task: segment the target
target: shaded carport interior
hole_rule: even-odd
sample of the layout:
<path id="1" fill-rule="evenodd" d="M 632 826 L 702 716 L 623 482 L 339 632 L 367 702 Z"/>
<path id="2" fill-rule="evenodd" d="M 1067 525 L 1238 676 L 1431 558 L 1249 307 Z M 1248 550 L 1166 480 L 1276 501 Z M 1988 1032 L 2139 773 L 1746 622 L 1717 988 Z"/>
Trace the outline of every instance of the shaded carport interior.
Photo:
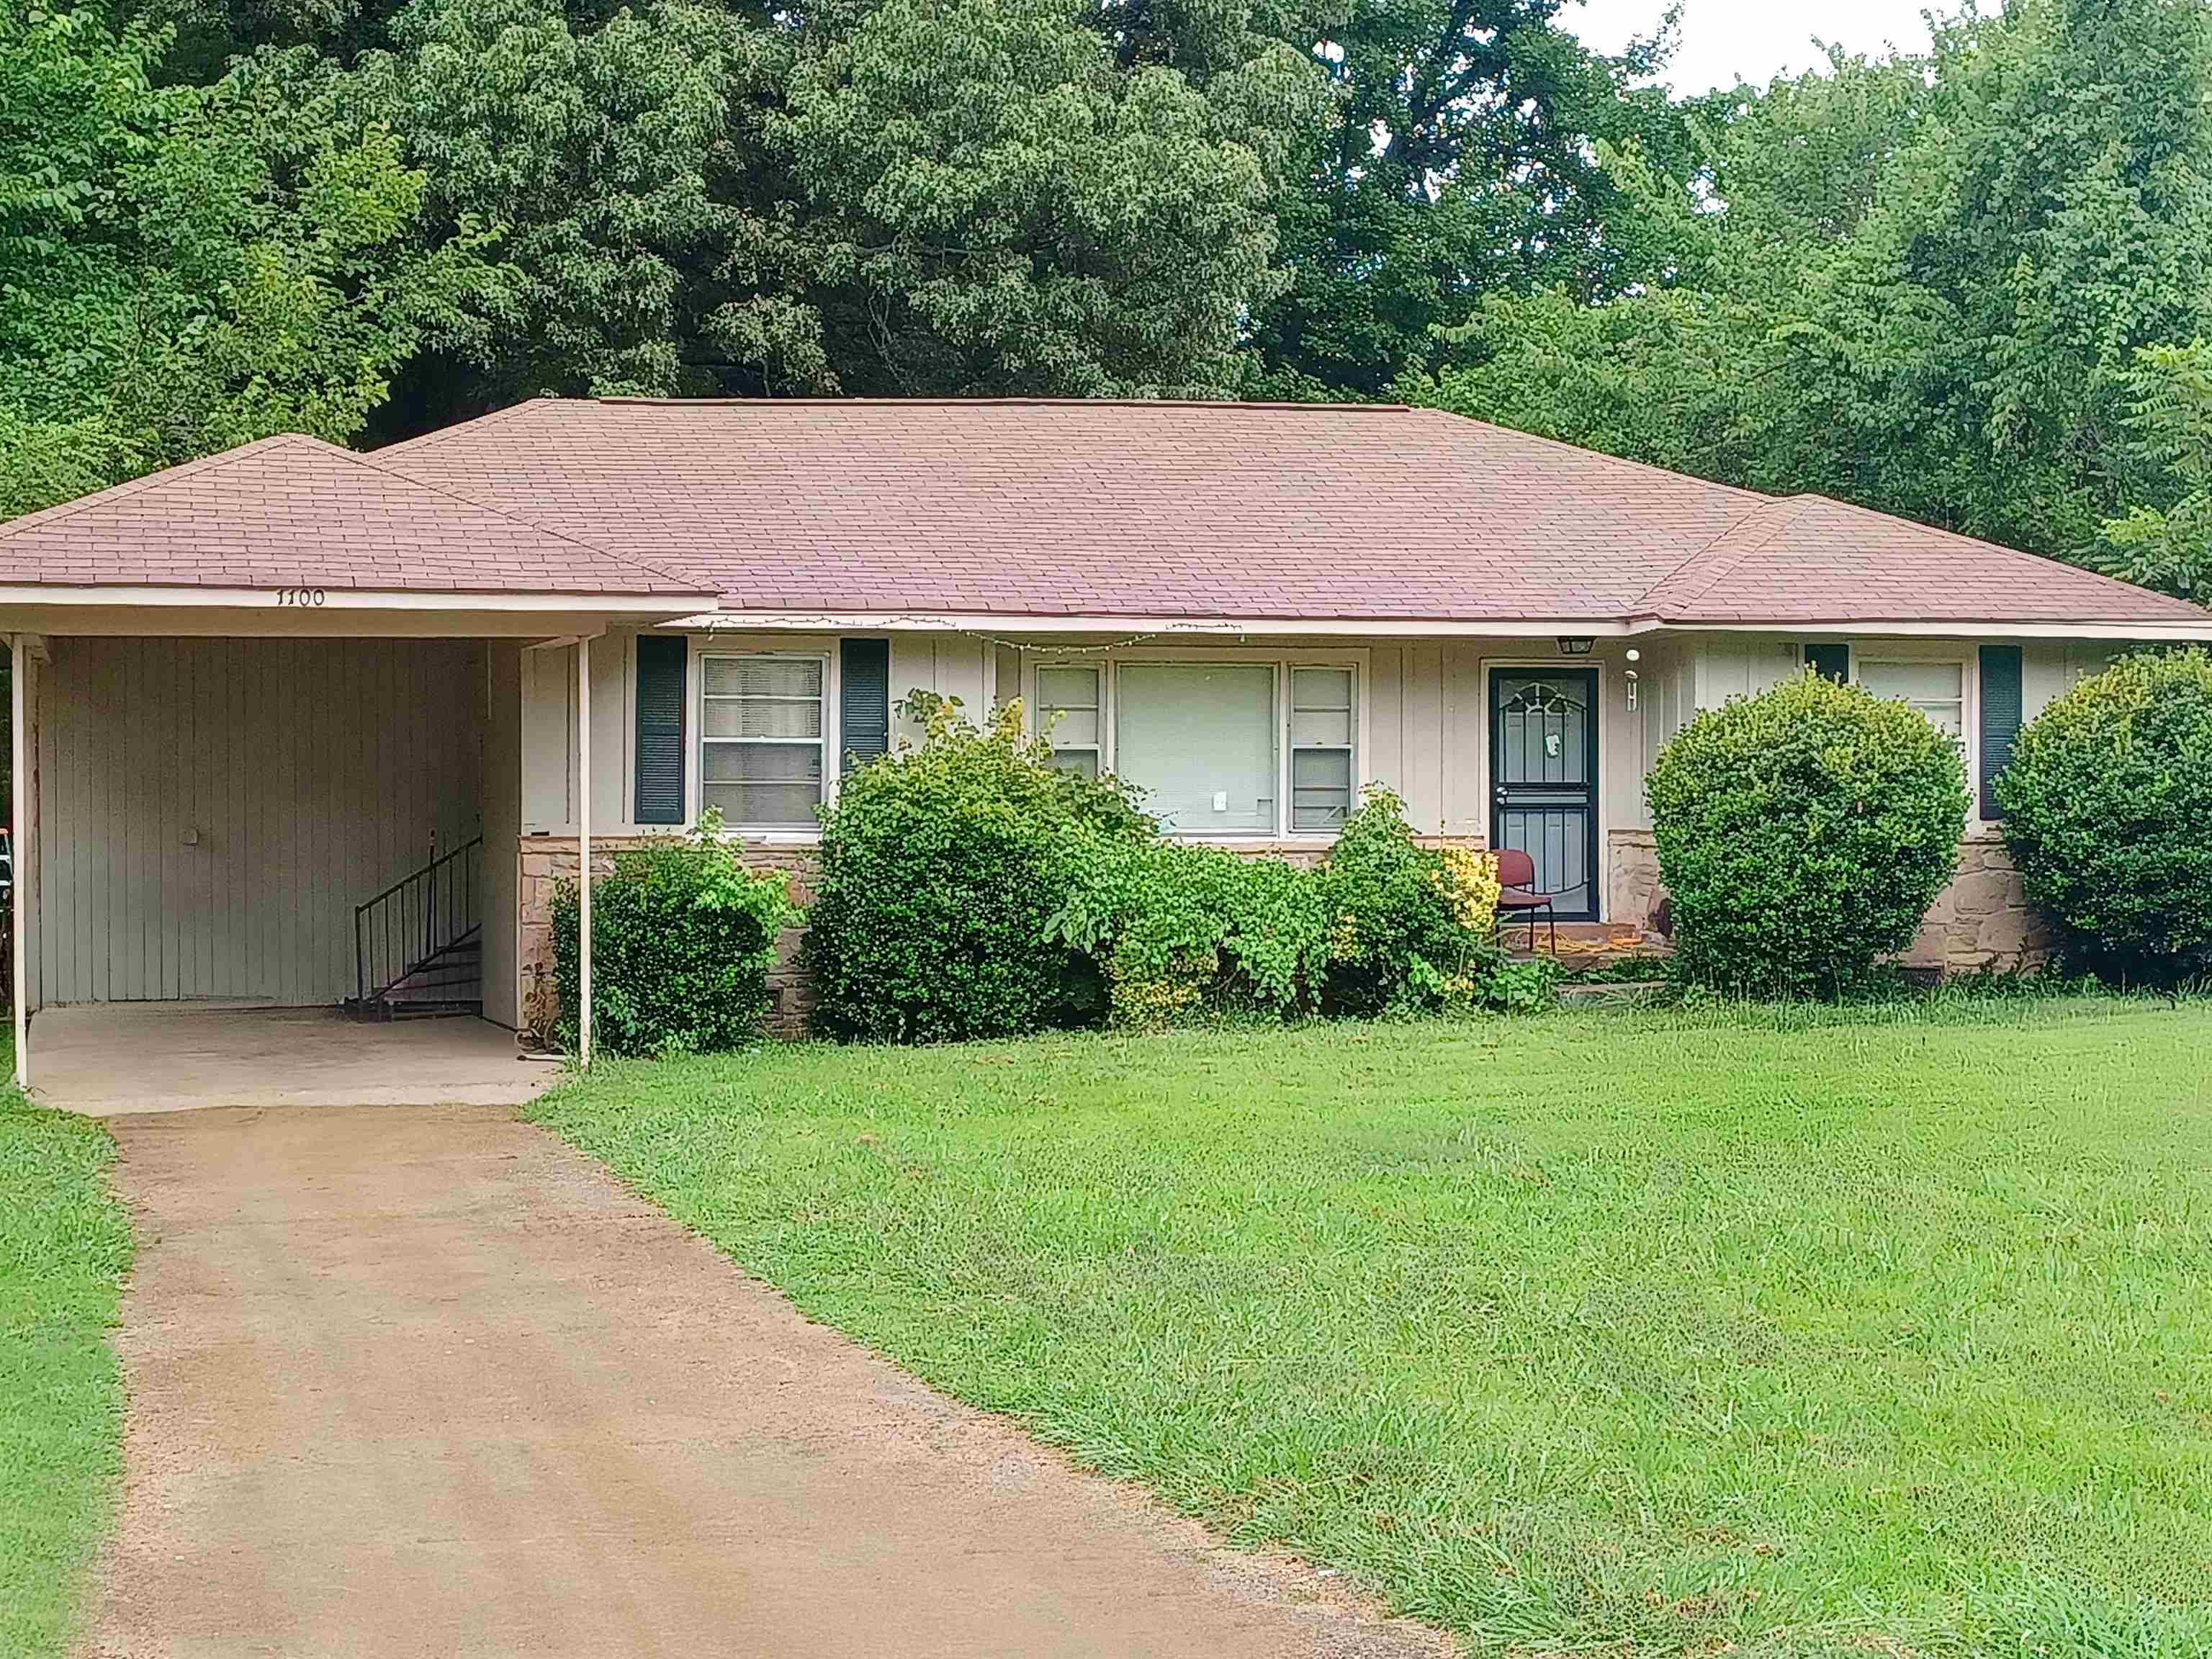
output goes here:
<path id="1" fill-rule="evenodd" d="M 517 1055 L 514 932 L 520 799 L 520 673 L 526 653 L 597 637 L 615 620 L 665 620 L 712 606 L 711 592 L 305 438 L 282 436 L 0 526 L 0 627 L 10 641 L 16 875 L 13 914 L 18 1078 L 61 1106 L 107 1110 L 222 1103 L 520 1099 L 544 1083 L 547 1067 Z M 480 836 L 483 1020 L 349 1024 L 335 1009 L 356 988 L 354 908 L 429 857 L 433 835 L 447 849 Z M 586 720 L 578 718 L 571 764 L 587 776 Z"/>

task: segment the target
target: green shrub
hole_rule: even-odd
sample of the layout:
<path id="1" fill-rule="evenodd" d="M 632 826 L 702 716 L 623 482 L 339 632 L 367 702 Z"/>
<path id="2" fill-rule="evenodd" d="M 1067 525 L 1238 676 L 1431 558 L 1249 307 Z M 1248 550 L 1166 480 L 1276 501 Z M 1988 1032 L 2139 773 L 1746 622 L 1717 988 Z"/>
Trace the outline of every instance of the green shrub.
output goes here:
<path id="1" fill-rule="evenodd" d="M 788 896 L 787 876 L 748 870 L 737 847 L 721 841 L 720 816 L 709 811 L 696 833 L 663 846 L 616 853 L 612 872 L 592 887 L 593 1030 L 596 1043 L 609 1052 L 634 1054 L 708 1052 L 737 1047 L 759 1036 L 769 1001 L 767 975 L 778 935 L 798 915 Z M 562 1038 L 574 1043 L 579 1005 L 578 892 L 570 882 L 556 894 L 553 919 Z"/>
<path id="2" fill-rule="evenodd" d="M 1420 847 L 1414 840 L 1399 799 L 1387 790 L 1369 790 L 1317 874 L 1330 920 L 1329 960 L 1323 1004 L 1330 1012 L 1364 1016 L 1426 1009 L 1496 1006 L 1503 986 L 1495 977 L 1507 959 L 1494 938 L 1498 885 L 1492 864 L 1480 854 Z"/>
<path id="3" fill-rule="evenodd" d="M 2166 983 L 2212 973 L 2212 654 L 2195 648 L 2129 657 L 2067 692 L 2021 732 L 1997 790 L 2008 842 L 2029 896 L 2061 929 L 2069 957 L 2108 979 Z"/>
<path id="4" fill-rule="evenodd" d="M 957 702 L 922 696 L 902 706 L 925 720 L 925 742 L 867 764 L 846 779 L 823 823 L 820 872 L 803 950 L 819 994 L 814 1018 L 823 1030 L 842 1038 L 922 1042 L 1006 1036 L 1097 1016 L 1103 997 L 1095 969 L 1078 951 L 1045 939 L 1046 922 L 1064 907 L 1086 848 L 1149 838 L 1153 827 L 1112 779 L 1090 779 L 1054 768 L 1048 746 L 1023 736 L 1019 703 L 1000 709 L 984 730 L 963 719 Z"/>
<path id="5" fill-rule="evenodd" d="M 1290 1018 L 1315 1011 L 1327 964 L 1329 915 L 1314 872 L 1277 859 L 1245 859 L 1223 848 L 1158 841 L 1127 842 L 1097 837 L 1077 858 L 1079 874 L 1060 908 L 1044 924 L 1043 938 L 1097 963 L 1107 988 L 1112 1022 L 1121 1026 L 1150 1027 L 1240 1014 Z"/>
<path id="6" fill-rule="evenodd" d="M 1956 744 L 1912 708 L 1808 672 L 1764 693 L 1704 713 L 1666 746 L 1646 782 L 1661 872 L 1671 897 L 1679 975 L 1690 981 L 1734 993 L 1759 995 L 1836 995 L 1869 982 L 1879 958 L 1908 945 L 1929 907 L 1954 872 L 1968 801 L 1962 760 Z"/>
<path id="7" fill-rule="evenodd" d="M 1354 1016 L 1538 1006 L 1550 998 L 1548 969 L 1510 963 L 1494 939 L 1498 881 L 1485 854 L 1419 846 L 1395 794 L 1372 790 L 1317 868 L 1200 845 L 1146 840 L 1087 848 L 1065 904 L 1046 924 L 1046 937 L 1097 961 L 1106 986 L 1114 1024 L 1145 1027 L 1236 1016 L 1293 1018 L 1325 1012 Z"/>

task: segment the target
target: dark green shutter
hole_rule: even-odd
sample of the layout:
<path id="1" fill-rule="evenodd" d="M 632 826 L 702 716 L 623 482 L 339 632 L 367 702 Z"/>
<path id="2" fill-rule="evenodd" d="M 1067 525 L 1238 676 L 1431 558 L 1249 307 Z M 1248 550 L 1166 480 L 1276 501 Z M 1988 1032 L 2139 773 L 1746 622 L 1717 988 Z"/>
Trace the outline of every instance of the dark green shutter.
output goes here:
<path id="1" fill-rule="evenodd" d="M 1984 645 L 1979 651 L 1980 685 L 1980 738 L 1979 773 L 1980 816 L 1993 822 L 2003 816 L 1996 797 L 1995 783 L 2008 764 L 2023 714 L 2022 648 L 2015 645 Z"/>
<path id="2" fill-rule="evenodd" d="M 1821 643 L 1804 646 L 1804 662 L 1813 672 L 1838 683 L 1847 683 L 1850 678 L 1849 645 L 1843 643 Z"/>
<path id="3" fill-rule="evenodd" d="M 853 638 L 841 641 L 840 687 L 841 739 L 847 770 L 886 754 L 890 735 L 889 681 L 889 643 L 886 640 Z"/>
<path id="4" fill-rule="evenodd" d="M 686 685 L 686 641 L 682 637 L 641 635 L 636 641 L 635 766 L 635 821 L 641 824 L 681 824 L 684 820 L 684 781 Z"/>

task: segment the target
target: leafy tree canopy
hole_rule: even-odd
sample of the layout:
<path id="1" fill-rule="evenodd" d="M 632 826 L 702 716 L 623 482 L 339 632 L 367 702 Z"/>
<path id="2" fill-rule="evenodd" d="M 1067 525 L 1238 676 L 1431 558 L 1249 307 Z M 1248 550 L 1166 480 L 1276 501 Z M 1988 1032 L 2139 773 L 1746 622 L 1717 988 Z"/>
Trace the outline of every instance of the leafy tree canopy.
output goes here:
<path id="1" fill-rule="evenodd" d="M 1944 21 L 1924 58 L 1832 58 L 1817 73 L 1683 100 L 1659 85 L 1674 23 L 1612 57 L 1581 46 L 1559 0 L 830 0 L 803 9 L 723 0 L 0 0 L 0 510 L 13 512 L 283 427 L 374 443 L 538 393 L 1402 397 L 1777 494 L 1812 489 L 2122 573 L 2185 595 L 2206 593 L 2206 360 L 2212 320 L 2212 9 L 2197 0 L 2024 0 Z"/>
<path id="2" fill-rule="evenodd" d="M 2202 251 L 2212 243 L 2212 9 L 2182 0 L 2013 0 L 2001 16 L 1967 15 L 1939 30 L 1930 58 L 1880 63 L 1836 56 L 1826 70 L 1748 94 L 1692 123 L 1701 162 L 1677 174 L 1636 147 L 1603 151 L 1610 177 L 1635 200 L 1650 252 L 1635 290 L 1598 306 L 1568 289 L 1489 295 L 1437 374 L 1408 377 L 1406 392 L 1470 414 L 1770 491 L 1816 490 L 2041 552 L 2088 556 L 2104 520 L 2149 492 L 2185 496 L 2172 443 L 2144 415 L 2141 349 L 2195 337 L 2212 326 L 2212 293 Z M 2172 586 L 2155 559 L 2140 571 Z"/>
<path id="3" fill-rule="evenodd" d="M 465 350 L 477 337 L 469 304 L 483 279 L 483 236 L 471 223 L 429 250 L 416 236 L 427 188 L 423 173 L 404 164 L 400 140 L 382 126 L 348 126 L 321 104 L 265 99 L 251 75 L 232 75 L 208 88 L 156 86 L 150 73 L 168 35 L 137 24 L 113 31 L 88 10 L 0 10 L 0 516 L 9 516 L 135 474 L 286 429 L 343 441 L 358 433 L 399 365 L 431 343 Z"/>

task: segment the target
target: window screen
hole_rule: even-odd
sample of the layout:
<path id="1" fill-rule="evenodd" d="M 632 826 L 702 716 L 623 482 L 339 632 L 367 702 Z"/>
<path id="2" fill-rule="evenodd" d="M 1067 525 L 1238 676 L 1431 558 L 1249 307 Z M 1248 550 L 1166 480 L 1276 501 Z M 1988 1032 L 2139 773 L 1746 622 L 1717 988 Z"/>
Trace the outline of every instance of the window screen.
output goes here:
<path id="1" fill-rule="evenodd" d="M 1346 667 L 1295 668 L 1291 671 L 1291 826 L 1297 831 L 1333 831 L 1341 828 L 1354 803 L 1354 719 L 1352 671 Z"/>
<path id="2" fill-rule="evenodd" d="M 1832 681 L 1843 684 L 1850 679 L 1850 653 L 1848 643 L 1814 643 L 1804 646 L 1803 655 L 1806 665 L 1814 672 Z"/>
<path id="3" fill-rule="evenodd" d="M 1955 739 L 1964 737 L 1963 665 L 1954 661 L 1862 660 L 1858 665 L 1858 683 L 1875 696 L 1907 702 Z"/>
<path id="4" fill-rule="evenodd" d="M 1164 830 L 1176 834 L 1273 834 L 1277 827 L 1275 670 L 1269 665 L 1167 665 L 1129 663 L 1117 669 L 1115 769 L 1119 775 L 1147 792 L 1146 809 L 1159 814 Z"/>
<path id="5" fill-rule="evenodd" d="M 1037 730 L 1046 734 L 1057 765 L 1095 778 L 1099 773 L 1103 725 L 1100 694 L 1101 673 L 1096 667 L 1041 667 L 1037 672 Z"/>
<path id="6" fill-rule="evenodd" d="M 702 769 L 703 807 L 719 809 L 732 827 L 812 830 L 823 797 L 824 663 L 821 659 L 761 656 L 709 656 L 702 661 Z"/>

